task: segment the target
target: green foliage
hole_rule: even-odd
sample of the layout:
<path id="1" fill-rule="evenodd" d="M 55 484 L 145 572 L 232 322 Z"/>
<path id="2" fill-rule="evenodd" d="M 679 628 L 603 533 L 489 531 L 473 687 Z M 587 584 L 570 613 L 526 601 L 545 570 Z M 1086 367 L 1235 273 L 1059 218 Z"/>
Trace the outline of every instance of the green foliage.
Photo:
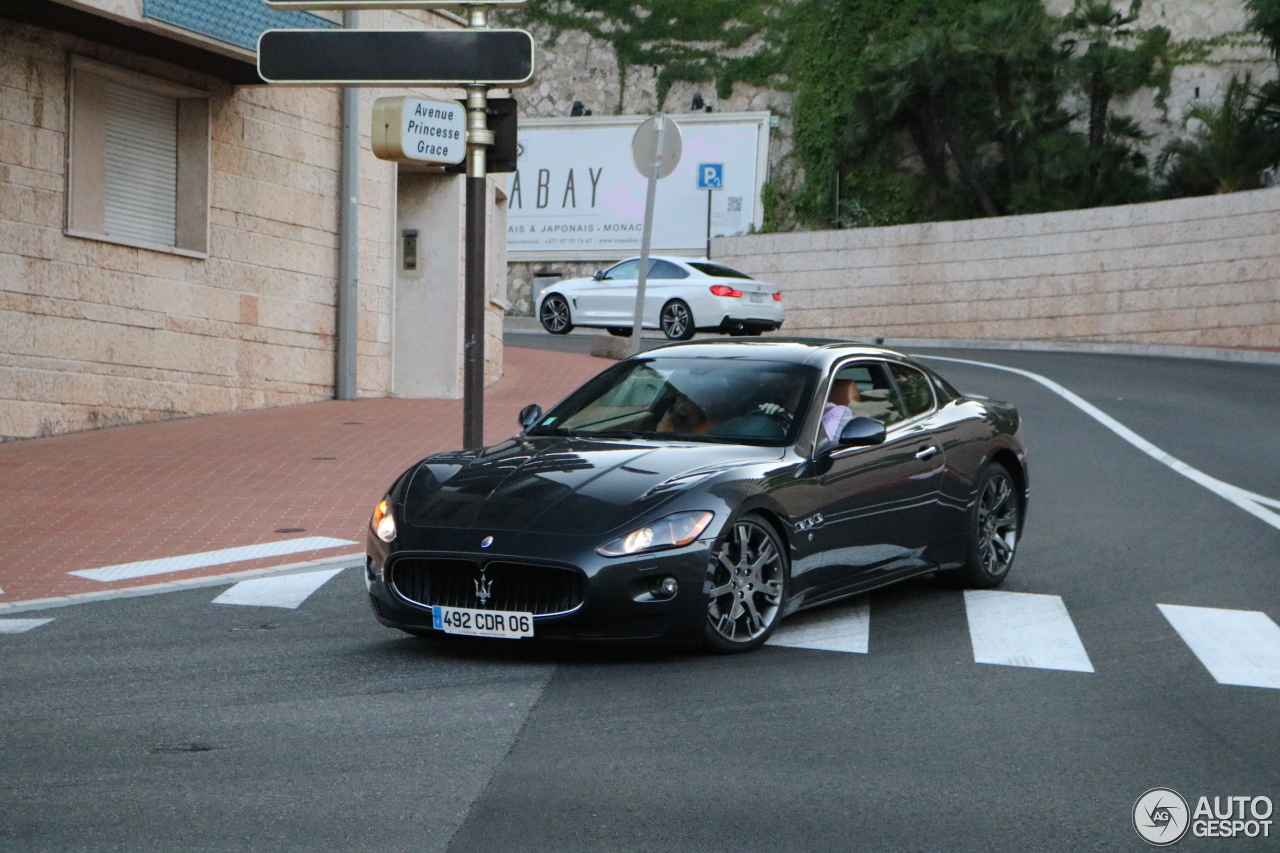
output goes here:
<path id="1" fill-rule="evenodd" d="M 746 58 L 726 58 L 725 53 L 740 49 L 750 37 L 762 33 L 770 19 L 769 3 L 761 0 L 556 0 L 534 1 L 527 9 L 512 13 L 513 20 L 524 25 L 539 23 L 549 26 L 553 34 L 566 30 L 579 31 L 609 43 L 613 47 L 621 81 L 615 113 L 621 112 L 628 70 L 634 67 L 652 67 L 657 74 L 657 102 L 660 109 L 675 81 L 704 82 L 719 81 L 720 91 L 740 79 L 764 80 L 777 71 L 776 55 L 766 48 Z"/>
<path id="2" fill-rule="evenodd" d="M 1198 126 L 1191 138 L 1176 140 L 1168 145 L 1161 156 L 1161 170 L 1165 171 L 1166 193 L 1172 196 L 1194 196 L 1261 188 L 1263 172 L 1280 164 L 1280 112 L 1277 108 L 1280 92 L 1275 84 L 1261 87 L 1255 86 L 1250 75 L 1232 78 L 1221 104 L 1196 106 L 1187 112 L 1187 122 L 1197 122 Z"/>
<path id="3" fill-rule="evenodd" d="M 1245 0 L 1245 8 L 1250 14 L 1248 25 L 1249 29 L 1261 35 L 1270 47 L 1273 56 L 1280 59 L 1280 0 Z"/>

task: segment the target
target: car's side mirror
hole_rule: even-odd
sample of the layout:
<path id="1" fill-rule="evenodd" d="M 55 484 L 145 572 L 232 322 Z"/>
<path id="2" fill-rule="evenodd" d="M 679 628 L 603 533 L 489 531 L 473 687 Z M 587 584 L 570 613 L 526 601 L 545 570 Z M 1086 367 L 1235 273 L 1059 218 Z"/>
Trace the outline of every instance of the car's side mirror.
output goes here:
<path id="1" fill-rule="evenodd" d="M 601 270 L 597 270 L 593 275 L 593 281 L 602 281 L 605 277 L 605 273 Z"/>
<path id="2" fill-rule="evenodd" d="M 541 407 L 537 404 L 529 404 L 520 411 L 518 418 L 519 422 L 522 427 L 526 431 L 536 425 L 541 418 L 543 413 Z"/>
<path id="3" fill-rule="evenodd" d="M 858 416 L 851 419 L 842 429 L 836 443 L 841 447 L 864 446 L 878 445 L 884 442 L 886 435 L 886 429 L 883 423 L 871 418 Z"/>

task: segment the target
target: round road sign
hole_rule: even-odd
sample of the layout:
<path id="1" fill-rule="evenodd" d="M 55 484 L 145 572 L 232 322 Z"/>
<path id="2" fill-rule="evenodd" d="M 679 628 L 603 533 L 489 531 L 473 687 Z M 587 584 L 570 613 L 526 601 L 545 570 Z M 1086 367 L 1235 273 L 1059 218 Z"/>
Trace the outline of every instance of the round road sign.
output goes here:
<path id="1" fill-rule="evenodd" d="M 671 174 L 679 163 L 682 151 L 682 140 L 678 125 L 672 118 L 660 114 L 649 118 L 639 126 L 633 137 L 632 144 L 634 162 L 641 175 L 648 177 L 652 175 L 657 152 L 658 122 L 662 121 L 664 125 L 661 168 L 657 177 L 664 178 Z"/>

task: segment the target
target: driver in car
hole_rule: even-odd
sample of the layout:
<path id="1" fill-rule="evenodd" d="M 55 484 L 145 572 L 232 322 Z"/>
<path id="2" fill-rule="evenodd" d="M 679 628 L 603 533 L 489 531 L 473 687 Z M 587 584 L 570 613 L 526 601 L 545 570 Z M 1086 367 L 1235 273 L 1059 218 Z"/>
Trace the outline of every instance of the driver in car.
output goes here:
<path id="1" fill-rule="evenodd" d="M 855 380 L 851 379 L 835 379 L 832 383 L 830 395 L 825 405 L 821 421 L 826 438 L 831 441 L 835 441 L 843 427 L 854 417 L 849 404 L 863 402 Z"/>

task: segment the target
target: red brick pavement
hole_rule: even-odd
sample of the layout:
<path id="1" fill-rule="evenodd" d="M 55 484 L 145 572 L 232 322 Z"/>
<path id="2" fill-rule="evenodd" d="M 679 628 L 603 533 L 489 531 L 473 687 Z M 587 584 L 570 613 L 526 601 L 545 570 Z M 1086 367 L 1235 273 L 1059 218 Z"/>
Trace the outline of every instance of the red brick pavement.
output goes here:
<path id="1" fill-rule="evenodd" d="M 331 401 L 114 428 L 0 445 L 0 603 L 83 593 L 288 564 L 360 551 L 371 509 L 395 476 L 424 455 L 461 446 L 461 400 L 364 399 L 355 401 Z M 517 432 L 517 412 L 529 402 L 547 407 L 610 364 L 587 355 L 507 347 L 504 378 L 485 392 L 485 442 L 494 443 Z M 107 583 L 66 574 L 71 571 L 303 537 L 328 535 L 361 544 Z M 302 528 L 306 532 L 276 533 L 280 528 Z"/>

